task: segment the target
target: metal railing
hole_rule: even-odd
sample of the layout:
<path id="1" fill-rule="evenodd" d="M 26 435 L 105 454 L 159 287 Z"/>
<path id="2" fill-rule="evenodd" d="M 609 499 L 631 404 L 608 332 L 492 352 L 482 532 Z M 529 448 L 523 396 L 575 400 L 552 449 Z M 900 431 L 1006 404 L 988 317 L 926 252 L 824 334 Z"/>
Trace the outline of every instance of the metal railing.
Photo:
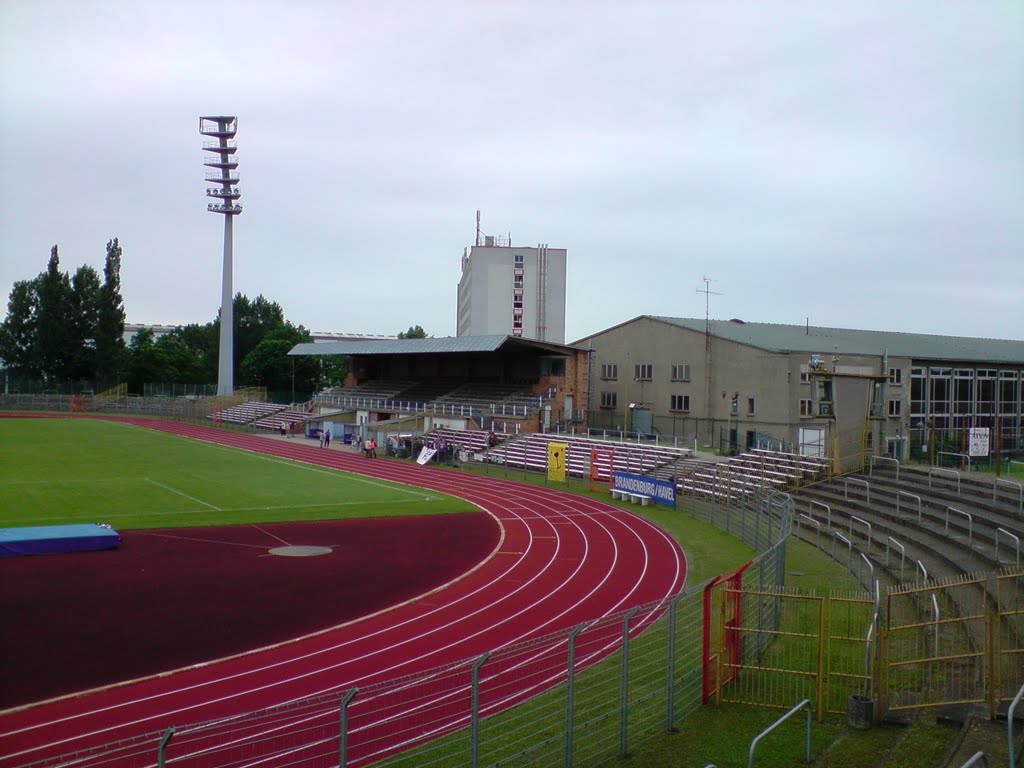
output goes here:
<path id="1" fill-rule="evenodd" d="M 900 466 L 900 462 L 895 458 L 883 456 L 873 456 L 875 455 L 869 457 L 869 477 L 873 475 L 873 471 L 875 463 L 891 463 L 895 465 L 895 479 L 899 481 Z"/>
<path id="2" fill-rule="evenodd" d="M 995 538 L 995 559 L 998 567 L 1000 561 L 999 557 L 1000 539 L 1000 535 L 1012 540 L 1015 546 L 1015 564 L 1020 566 L 1020 537 L 1001 527 L 997 527 Z"/>
<path id="3" fill-rule="evenodd" d="M 1015 768 L 1016 764 L 1014 730 L 1015 710 L 1024 695 L 1024 685 L 1022 685 L 1014 697 L 1007 711 L 1008 750 L 1009 764 L 1010 768 Z"/>
<path id="4" fill-rule="evenodd" d="M 844 495 L 845 499 L 849 500 L 849 485 L 852 483 L 858 485 L 863 485 L 865 490 L 865 499 L 866 503 L 870 503 L 870 486 L 868 481 L 856 478 L 844 477 Z"/>
<path id="5" fill-rule="evenodd" d="M 922 501 L 920 496 L 907 492 L 899 490 L 896 497 L 896 513 L 899 517 L 900 509 L 900 497 L 906 497 L 914 499 L 917 503 L 918 519 L 918 525 L 921 525 L 922 519 Z"/>
<path id="6" fill-rule="evenodd" d="M 928 486 L 930 490 L 933 486 L 932 483 L 934 475 L 951 475 L 956 479 L 957 496 L 961 495 L 961 477 L 959 471 L 931 466 L 928 470 Z"/>
<path id="7" fill-rule="evenodd" d="M 993 486 L 993 493 L 992 497 L 993 501 L 997 501 L 997 492 L 1001 484 L 1009 487 L 1016 488 L 1017 492 L 1018 511 L 1024 514 L 1024 484 L 1018 482 L 996 477 L 994 481 Z"/>
<path id="8" fill-rule="evenodd" d="M 806 763 L 811 764 L 811 727 L 812 715 L 810 699 L 803 699 L 755 737 L 752 741 L 749 749 L 748 758 L 748 768 L 752 768 L 754 764 L 754 756 L 755 750 L 760 740 L 769 734 L 785 721 L 803 708 L 807 710 L 806 729 Z"/>
<path id="9" fill-rule="evenodd" d="M 967 519 L 968 525 L 968 544 L 970 547 L 973 543 L 973 517 L 970 513 L 963 511 L 951 506 L 947 506 L 945 514 L 945 525 L 944 532 L 947 536 L 949 532 L 949 526 L 950 512 L 953 512 L 963 516 Z"/>

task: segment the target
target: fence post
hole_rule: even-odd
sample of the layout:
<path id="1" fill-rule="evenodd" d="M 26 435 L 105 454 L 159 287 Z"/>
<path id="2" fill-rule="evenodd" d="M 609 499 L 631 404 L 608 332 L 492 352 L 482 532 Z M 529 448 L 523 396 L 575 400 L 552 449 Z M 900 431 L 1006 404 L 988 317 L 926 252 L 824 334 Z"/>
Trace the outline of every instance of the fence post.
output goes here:
<path id="1" fill-rule="evenodd" d="M 635 606 L 625 614 L 623 619 L 622 654 L 620 684 L 620 757 L 625 757 L 627 753 L 628 684 L 629 637 L 628 632 L 629 621 L 639 610 L 640 606 Z"/>
<path id="2" fill-rule="evenodd" d="M 567 671 L 566 708 L 566 743 L 565 764 L 566 768 L 572 768 L 573 760 L 574 704 L 575 662 L 575 641 L 577 636 L 588 626 L 589 622 L 582 622 L 571 631 L 568 637 Z"/>
<path id="3" fill-rule="evenodd" d="M 667 697 L 666 732 L 674 732 L 674 689 L 677 606 L 684 595 L 681 593 L 671 601 L 668 613 L 669 628 L 668 635 L 667 681 Z"/>
<path id="4" fill-rule="evenodd" d="M 478 768 L 479 762 L 479 669 L 489 659 L 490 652 L 485 652 L 477 659 L 472 668 L 471 726 L 471 768 Z"/>
<path id="5" fill-rule="evenodd" d="M 348 706 L 358 692 L 358 687 L 353 687 L 347 691 L 340 703 L 340 728 L 339 751 L 339 768 L 346 768 L 347 764 L 348 738 Z"/>
<path id="6" fill-rule="evenodd" d="M 175 728 L 170 725 L 158 744 L 157 764 L 158 768 L 164 768 L 165 764 L 165 748 L 172 738 L 175 732 Z"/>

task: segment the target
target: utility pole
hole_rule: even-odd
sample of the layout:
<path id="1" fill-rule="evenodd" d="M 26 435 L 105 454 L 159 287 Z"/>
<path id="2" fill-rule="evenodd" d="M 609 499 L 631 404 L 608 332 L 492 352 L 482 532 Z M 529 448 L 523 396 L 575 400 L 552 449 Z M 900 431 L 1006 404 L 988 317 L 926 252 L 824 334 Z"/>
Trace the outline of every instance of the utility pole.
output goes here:
<path id="1" fill-rule="evenodd" d="M 705 318 L 704 391 L 704 414 L 707 427 L 707 444 L 713 444 L 714 440 L 712 415 L 713 411 L 711 401 L 712 367 L 713 365 L 709 307 L 710 295 L 722 295 L 721 293 L 710 291 L 709 285 L 712 280 L 703 275 L 704 289 L 697 288 L 695 292 L 704 294 L 706 307 Z"/>

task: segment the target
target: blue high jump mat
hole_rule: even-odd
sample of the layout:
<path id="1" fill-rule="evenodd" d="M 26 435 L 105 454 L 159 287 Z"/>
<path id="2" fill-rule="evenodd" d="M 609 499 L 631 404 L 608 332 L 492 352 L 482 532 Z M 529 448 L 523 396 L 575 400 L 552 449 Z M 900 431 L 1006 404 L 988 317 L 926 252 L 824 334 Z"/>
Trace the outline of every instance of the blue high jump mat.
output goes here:
<path id="1" fill-rule="evenodd" d="M 40 554 L 101 550 L 117 548 L 121 541 L 120 534 L 108 525 L 97 523 L 0 528 L 0 557 Z"/>

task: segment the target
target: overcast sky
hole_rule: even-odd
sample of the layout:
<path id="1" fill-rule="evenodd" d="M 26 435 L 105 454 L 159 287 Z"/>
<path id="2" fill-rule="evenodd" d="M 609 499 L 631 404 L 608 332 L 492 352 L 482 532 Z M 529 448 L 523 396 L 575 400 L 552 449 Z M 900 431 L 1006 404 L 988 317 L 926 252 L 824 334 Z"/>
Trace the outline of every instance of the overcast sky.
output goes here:
<path id="1" fill-rule="evenodd" d="M 394 334 L 418 323 L 434 336 L 454 335 L 461 253 L 474 240 L 476 208 L 482 209 L 485 234 L 511 234 L 513 244 L 568 248 L 567 342 L 642 314 L 704 317 L 703 276 L 710 277 L 712 318 L 1022 339 L 1024 335 L 1024 3 L 975 1 L 653 2 L 452 2 L 117 2 L 0 0 L 0 287 L 5 305 L 13 283 L 39 274 L 56 242 L 66 271 L 87 262 L 101 271 L 107 239 L 117 236 L 123 247 L 122 288 L 129 322 L 178 324 L 210 322 L 220 306 L 222 217 L 206 211 L 200 114 L 237 114 L 243 214 L 235 220 L 234 290 L 280 302 L 289 320 L 311 330 Z"/>

